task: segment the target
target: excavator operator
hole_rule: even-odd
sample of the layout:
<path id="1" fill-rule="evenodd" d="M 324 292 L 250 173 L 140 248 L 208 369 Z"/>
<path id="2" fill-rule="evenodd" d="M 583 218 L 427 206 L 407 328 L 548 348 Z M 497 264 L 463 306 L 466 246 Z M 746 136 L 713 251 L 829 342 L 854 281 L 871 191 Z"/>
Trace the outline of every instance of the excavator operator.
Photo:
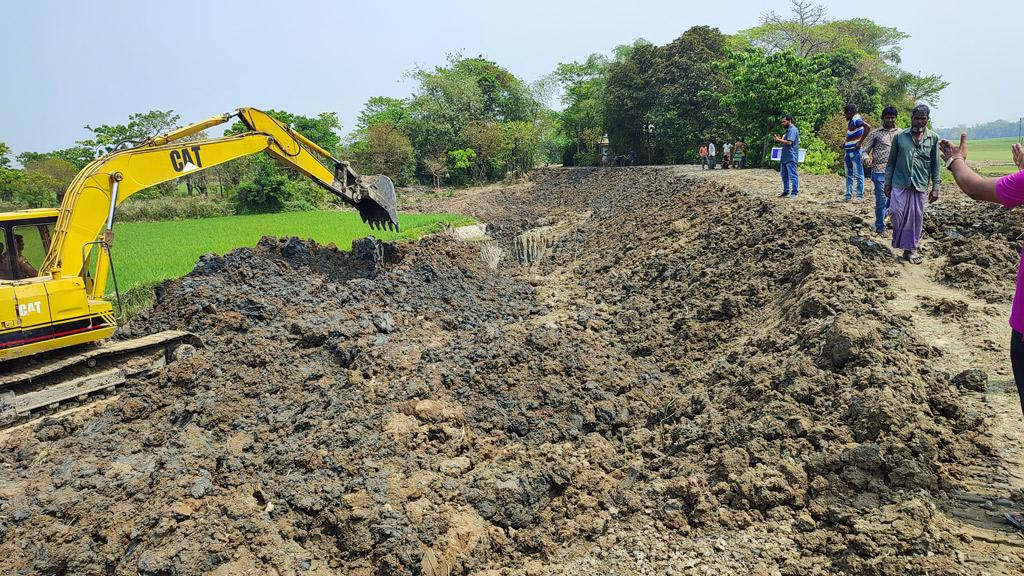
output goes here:
<path id="1" fill-rule="evenodd" d="M 16 247 L 16 254 L 15 252 L 18 279 L 23 279 L 36 277 L 38 273 L 37 269 L 23 256 L 24 248 L 24 239 L 22 235 L 15 235 Z"/>

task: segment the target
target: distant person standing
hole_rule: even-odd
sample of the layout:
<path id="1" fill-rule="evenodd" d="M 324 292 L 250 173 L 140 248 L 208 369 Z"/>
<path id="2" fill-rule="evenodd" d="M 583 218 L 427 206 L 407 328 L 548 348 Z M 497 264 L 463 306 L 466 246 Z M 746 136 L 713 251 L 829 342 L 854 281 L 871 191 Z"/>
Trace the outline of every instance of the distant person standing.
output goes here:
<path id="1" fill-rule="evenodd" d="M 862 202 L 864 198 L 864 168 L 862 162 L 861 146 L 870 132 L 872 127 L 862 119 L 855 105 L 849 103 L 844 109 L 844 116 L 848 122 L 845 142 L 843 146 L 846 177 L 845 201 L 850 202 L 853 195 L 853 185 L 856 180 L 856 202 Z"/>
<path id="2" fill-rule="evenodd" d="M 731 167 L 732 149 L 732 145 L 726 141 L 722 146 L 723 150 L 722 165 L 723 169 L 727 169 Z"/>
<path id="3" fill-rule="evenodd" d="M 699 153 L 701 158 L 701 169 L 703 170 L 707 168 L 708 164 L 708 148 L 705 144 L 700 147 Z"/>
<path id="4" fill-rule="evenodd" d="M 797 162 L 799 147 L 799 132 L 796 126 L 792 115 L 785 115 L 781 122 L 785 131 L 783 136 L 774 136 L 774 141 L 782 145 L 780 160 L 780 173 L 783 183 L 783 191 L 780 197 L 797 197 L 799 193 L 799 181 L 797 171 Z"/>
<path id="5" fill-rule="evenodd" d="M 713 142 L 709 142 L 708 147 L 708 161 L 710 170 L 714 170 L 716 163 L 716 148 Z"/>
<path id="6" fill-rule="evenodd" d="M 902 258 L 908 262 L 919 265 L 923 260 L 917 251 L 922 233 L 926 196 L 929 204 L 938 200 L 940 183 L 939 140 L 937 134 L 927 128 L 930 115 L 930 108 L 921 103 L 912 110 L 911 128 L 898 133 L 893 140 L 885 171 L 885 193 L 890 199 L 889 214 L 893 229 L 892 247 L 903 250 Z"/>
<path id="7" fill-rule="evenodd" d="M 747 145 L 742 137 L 740 137 L 733 147 L 733 165 L 738 168 L 744 168 L 744 160 L 747 150 Z"/>
<path id="8" fill-rule="evenodd" d="M 898 132 L 896 125 L 897 111 L 895 107 L 889 106 L 882 111 L 882 128 L 872 131 L 866 139 L 862 148 L 863 159 L 870 159 L 871 179 L 874 186 L 875 198 L 875 231 L 880 235 L 885 234 L 885 222 L 887 199 L 884 191 L 886 182 L 885 173 L 893 140 Z"/>

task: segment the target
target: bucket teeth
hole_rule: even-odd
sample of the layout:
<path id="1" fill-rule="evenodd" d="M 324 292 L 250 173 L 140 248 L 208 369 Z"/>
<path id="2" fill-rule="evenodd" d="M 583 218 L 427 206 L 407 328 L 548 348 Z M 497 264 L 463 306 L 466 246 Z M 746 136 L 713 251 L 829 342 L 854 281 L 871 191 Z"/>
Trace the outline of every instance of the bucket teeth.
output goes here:
<path id="1" fill-rule="evenodd" d="M 386 176 L 380 175 L 376 180 L 369 184 L 365 184 L 365 191 L 361 201 L 356 205 L 364 221 L 374 230 L 388 230 L 397 231 L 399 227 L 397 211 L 397 200 L 393 182 Z"/>

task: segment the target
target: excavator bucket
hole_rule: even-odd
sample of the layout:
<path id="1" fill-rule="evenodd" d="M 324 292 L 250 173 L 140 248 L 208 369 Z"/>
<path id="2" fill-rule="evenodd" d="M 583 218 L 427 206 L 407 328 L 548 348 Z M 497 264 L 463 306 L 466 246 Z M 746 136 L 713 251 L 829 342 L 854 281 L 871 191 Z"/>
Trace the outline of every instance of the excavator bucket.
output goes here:
<path id="1" fill-rule="evenodd" d="M 372 228 L 399 231 L 399 222 L 397 214 L 397 199 L 394 185 L 390 178 L 384 175 L 379 175 L 374 182 L 373 177 L 365 178 L 363 183 L 362 197 L 356 205 L 362 219 L 366 223 Z"/>

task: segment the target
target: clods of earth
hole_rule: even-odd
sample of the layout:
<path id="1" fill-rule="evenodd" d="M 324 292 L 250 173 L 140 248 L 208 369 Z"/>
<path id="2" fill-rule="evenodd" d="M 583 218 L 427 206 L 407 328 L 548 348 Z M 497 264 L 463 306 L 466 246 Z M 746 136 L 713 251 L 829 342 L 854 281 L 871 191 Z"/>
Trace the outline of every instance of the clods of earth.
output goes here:
<path id="1" fill-rule="evenodd" d="M 888 308 L 895 260 L 866 223 L 811 204 L 788 203 L 741 185 L 668 169 L 541 169 L 526 183 L 448 200 L 487 222 L 491 243 L 461 242 L 443 234 L 381 251 L 367 239 L 352 254 L 293 238 L 264 238 L 257 246 L 199 260 L 191 275 L 159 286 L 156 304 L 123 329 L 124 338 L 167 329 L 189 329 L 207 344 L 197 354 L 129 386 L 115 399 L 37 421 L 0 438 L 0 574 L 409 574 L 785 574 L 947 575 L 976 573 L 957 554 L 966 545 L 937 503 L 962 486 L 970 467 L 992 461 L 996 450 L 976 390 L 985 377 L 935 369 L 938 351 Z M 945 281 L 970 285 L 980 298 L 1007 299 L 1016 257 L 1010 217 L 971 229 L 969 212 L 931 216 L 929 231 L 948 258 Z M 979 250 L 1001 235 L 998 250 Z"/>

